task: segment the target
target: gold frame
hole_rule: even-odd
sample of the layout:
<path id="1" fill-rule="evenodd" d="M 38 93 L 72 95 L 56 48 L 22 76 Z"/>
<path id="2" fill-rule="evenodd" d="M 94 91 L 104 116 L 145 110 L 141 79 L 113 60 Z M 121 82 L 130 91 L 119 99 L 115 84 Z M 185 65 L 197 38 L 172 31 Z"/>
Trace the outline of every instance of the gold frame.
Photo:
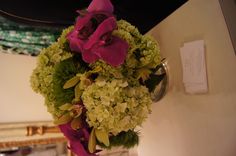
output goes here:
<path id="1" fill-rule="evenodd" d="M 52 121 L 42 121 L 40 122 L 36 122 L 6 123 L 0 123 L 0 150 L 9 149 L 17 147 L 29 146 L 36 145 L 44 145 L 49 144 L 60 143 L 64 142 L 67 143 L 67 141 L 63 134 L 60 131 L 53 123 Z M 111 150 L 104 150 L 99 153 L 101 156 L 116 155 L 123 153 L 124 154 L 132 155 L 132 150 L 130 150 L 124 149 L 120 147 L 116 147 Z M 68 148 L 67 150 L 67 156 L 75 156 Z"/>
<path id="2" fill-rule="evenodd" d="M 12 123 L 0 123 L 0 149 L 16 147 L 28 146 L 33 145 L 39 145 L 57 143 L 66 142 L 66 140 L 62 133 L 59 130 L 51 121 L 41 121 L 39 122 L 32 122 Z"/>

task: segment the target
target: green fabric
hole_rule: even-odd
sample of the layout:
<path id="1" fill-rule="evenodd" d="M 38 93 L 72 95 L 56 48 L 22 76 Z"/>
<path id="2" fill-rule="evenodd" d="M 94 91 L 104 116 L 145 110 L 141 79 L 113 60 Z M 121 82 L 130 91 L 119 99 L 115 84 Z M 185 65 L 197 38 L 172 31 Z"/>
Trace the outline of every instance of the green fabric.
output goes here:
<path id="1" fill-rule="evenodd" d="M 60 35 L 63 28 L 47 27 L 42 27 L 32 25 L 28 25 L 14 22 L 2 17 L 0 17 L 0 48 L 3 49 L 8 52 L 24 54 L 31 55 L 38 55 L 42 48 L 48 47 L 50 45 L 57 40 L 57 39 Z"/>

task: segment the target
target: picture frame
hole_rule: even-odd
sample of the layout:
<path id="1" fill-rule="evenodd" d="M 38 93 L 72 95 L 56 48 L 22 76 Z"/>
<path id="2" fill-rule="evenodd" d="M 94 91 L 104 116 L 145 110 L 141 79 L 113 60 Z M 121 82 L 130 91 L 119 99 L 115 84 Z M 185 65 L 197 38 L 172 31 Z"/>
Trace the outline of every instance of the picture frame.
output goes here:
<path id="1" fill-rule="evenodd" d="M 7 123 L 0 123 L 0 155 L 2 151 L 11 151 L 17 149 L 28 147 L 39 147 L 48 146 L 50 145 L 61 146 L 59 151 L 63 150 L 66 154 L 66 156 L 75 156 L 75 154 L 71 152 L 69 148 L 67 148 L 68 143 L 66 139 L 60 131 L 58 127 L 54 125 L 52 121 L 41 121 L 37 122 L 29 122 Z M 102 156 L 128 156 L 130 155 L 137 156 L 136 149 L 130 150 L 122 148 L 114 148 L 110 150 L 102 150 L 99 154 Z"/>
<path id="2" fill-rule="evenodd" d="M 25 149 L 30 150 L 31 154 L 38 152 L 39 154 L 39 148 L 41 153 L 46 153 L 47 152 L 52 154 L 53 153 L 57 155 L 62 155 L 71 156 L 73 155 L 67 147 L 67 141 L 63 134 L 60 131 L 58 127 L 54 125 L 52 121 L 41 121 L 35 122 L 29 122 L 7 123 L 0 123 L 0 155 L 5 153 L 14 152 L 19 152 L 17 153 L 24 151 Z"/>
<path id="3" fill-rule="evenodd" d="M 66 142 L 66 139 L 56 126 L 55 127 L 51 121 L 42 121 L 40 122 L 34 122 L 6 123 L 0 123 L 0 149 L 5 148 L 18 147 L 34 145 L 43 144 L 57 143 L 62 142 Z"/>

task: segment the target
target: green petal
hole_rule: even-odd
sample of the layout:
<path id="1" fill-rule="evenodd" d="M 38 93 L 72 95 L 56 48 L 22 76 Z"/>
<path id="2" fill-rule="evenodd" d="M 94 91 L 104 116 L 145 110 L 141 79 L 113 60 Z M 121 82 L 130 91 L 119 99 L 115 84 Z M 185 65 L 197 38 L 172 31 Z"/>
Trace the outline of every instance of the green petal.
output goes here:
<path id="1" fill-rule="evenodd" d="M 65 124 L 69 122 L 69 120 L 70 122 L 72 118 L 69 113 L 67 113 L 65 114 L 56 120 L 54 120 L 54 124 L 57 125 Z"/>
<path id="2" fill-rule="evenodd" d="M 95 132 L 94 128 L 93 128 L 90 134 L 88 145 L 88 148 L 90 153 L 94 153 L 96 150 L 96 139 Z"/>
<path id="3" fill-rule="evenodd" d="M 95 129 L 96 138 L 99 140 L 97 141 L 99 141 L 105 145 L 108 146 L 110 145 L 108 133 L 106 131 L 102 130 Z"/>
<path id="4" fill-rule="evenodd" d="M 76 116 L 75 114 L 74 118 L 78 118 L 82 113 L 82 109 L 81 106 L 79 110 L 76 110 Z"/>
<path id="5" fill-rule="evenodd" d="M 82 127 L 82 123 L 81 118 L 76 118 L 72 120 L 71 125 L 72 129 L 76 130 Z"/>
<path id="6" fill-rule="evenodd" d="M 74 90 L 75 92 L 75 98 L 76 100 L 80 100 L 80 98 L 83 92 L 82 91 L 79 84 L 77 84 Z"/>
<path id="7" fill-rule="evenodd" d="M 71 110 L 73 105 L 69 103 L 67 103 L 59 107 L 60 110 Z"/>
<path id="8" fill-rule="evenodd" d="M 66 89 L 70 88 L 74 86 L 79 82 L 80 78 L 76 76 L 73 77 L 67 81 L 66 82 L 63 87 L 65 89 Z"/>

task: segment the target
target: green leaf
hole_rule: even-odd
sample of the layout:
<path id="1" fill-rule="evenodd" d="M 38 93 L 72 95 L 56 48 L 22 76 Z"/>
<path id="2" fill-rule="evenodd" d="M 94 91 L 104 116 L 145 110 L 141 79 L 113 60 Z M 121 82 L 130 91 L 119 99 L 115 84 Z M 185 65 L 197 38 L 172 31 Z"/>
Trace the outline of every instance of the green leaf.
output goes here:
<path id="1" fill-rule="evenodd" d="M 67 81 L 66 82 L 63 87 L 63 89 L 67 89 L 72 87 L 76 85 L 80 80 L 80 78 L 76 76 L 73 77 Z"/>
<path id="2" fill-rule="evenodd" d="M 100 72 L 102 69 L 100 66 L 96 66 L 93 70 L 89 70 L 89 71 L 85 73 L 85 77 L 88 77 L 92 74 Z"/>
<path id="3" fill-rule="evenodd" d="M 96 138 L 97 138 L 99 142 L 103 143 L 104 145 L 109 146 L 110 145 L 108 133 L 106 131 L 102 130 L 95 129 Z"/>
<path id="4" fill-rule="evenodd" d="M 65 110 L 63 111 L 67 110 L 71 110 L 73 106 L 72 104 L 68 103 L 65 104 L 59 107 L 60 110 Z"/>
<path id="5" fill-rule="evenodd" d="M 165 72 L 164 74 L 158 75 L 150 74 L 150 78 L 144 82 L 149 91 L 150 92 L 154 91 L 155 87 L 162 81 L 165 76 Z"/>
<path id="6" fill-rule="evenodd" d="M 94 128 L 93 128 L 90 134 L 88 145 L 88 149 L 90 153 L 94 153 L 96 150 L 96 139 L 95 132 Z"/>
<path id="7" fill-rule="evenodd" d="M 69 113 L 67 113 L 61 116 L 61 117 L 56 120 L 54 120 L 54 124 L 57 125 L 65 124 L 72 120 L 72 118 Z"/>
<path id="8" fill-rule="evenodd" d="M 55 70 L 53 73 L 53 77 L 52 81 L 53 85 L 53 90 L 50 89 L 51 93 L 52 92 L 50 95 L 51 98 L 51 95 L 55 96 L 55 103 L 53 99 L 53 107 L 57 108 L 60 106 L 65 104 L 66 103 L 71 103 L 71 102 L 74 98 L 74 88 L 64 89 L 63 86 L 66 82 L 67 81 L 76 75 L 79 71 L 77 68 L 78 65 L 78 61 L 77 63 L 72 60 L 74 60 L 74 56 L 71 58 L 67 59 L 60 62 L 55 65 Z"/>
<path id="9" fill-rule="evenodd" d="M 149 76 L 152 72 L 150 69 L 146 68 L 140 68 L 142 69 L 138 69 L 137 72 L 137 78 L 140 79 L 141 78 L 143 82 L 147 80 L 149 77 Z"/>
<path id="10" fill-rule="evenodd" d="M 139 144 L 139 132 L 136 132 L 132 130 L 130 130 L 126 132 L 123 131 L 121 132 L 117 135 L 116 136 L 112 135 L 109 137 L 110 145 L 111 146 L 106 146 L 102 143 L 98 141 L 97 144 L 101 147 L 107 149 L 111 149 L 111 147 L 118 146 L 123 146 L 123 147 L 128 149 L 134 147 L 134 146 Z"/>

